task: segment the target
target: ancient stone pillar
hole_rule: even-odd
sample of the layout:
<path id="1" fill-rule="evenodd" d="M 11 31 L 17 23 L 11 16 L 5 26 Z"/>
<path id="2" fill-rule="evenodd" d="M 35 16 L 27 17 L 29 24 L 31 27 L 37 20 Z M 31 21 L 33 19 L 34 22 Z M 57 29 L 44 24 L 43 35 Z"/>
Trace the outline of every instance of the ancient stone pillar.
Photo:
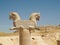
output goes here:
<path id="1" fill-rule="evenodd" d="M 25 29 L 20 29 L 19 32 L 19 45 L 31 45 L 31 36 L 29 30 Z"/>

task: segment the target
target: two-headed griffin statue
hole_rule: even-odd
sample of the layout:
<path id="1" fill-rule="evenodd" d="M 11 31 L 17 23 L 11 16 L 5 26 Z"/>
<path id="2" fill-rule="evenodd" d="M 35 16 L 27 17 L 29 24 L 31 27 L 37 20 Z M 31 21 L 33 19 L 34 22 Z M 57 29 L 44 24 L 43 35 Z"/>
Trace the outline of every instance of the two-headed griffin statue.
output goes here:
<path id="1" fill-rule="evenodd" d="M 17 30 L 18 28 L 29 29 L 27 30 L 31 29 L 35 29 L 37 26 L 37 19 L 38 21 L 40 17 L 40 13 L 32 13 L 29 18 L 29 20 L 21 20 L 21 19 L 18 13 L 16 12 L 11 12 L 9 16 L 10 17 L 8 18 L 13 20 L 13 26 L 15 26 L 9 29 L 12 30 Z"/>

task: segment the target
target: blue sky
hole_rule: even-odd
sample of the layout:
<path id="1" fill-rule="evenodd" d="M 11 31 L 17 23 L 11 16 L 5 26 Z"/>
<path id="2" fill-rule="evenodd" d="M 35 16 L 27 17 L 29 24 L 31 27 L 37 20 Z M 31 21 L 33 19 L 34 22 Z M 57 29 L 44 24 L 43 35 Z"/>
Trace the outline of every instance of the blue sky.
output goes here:
<path id="1" fill-rule="evenodd" d="M 60 0 L 0 0 L 0 31 L 5 32 L 12 32 L 8 29 L 12 26 L 12 22 L 13 21 L 9 20 L 9 13 L 14 11 L 17 12 L 18 12 L 22 19 L 29 19 L 30 14 L 34 12 L 38 12 L 41 13 L 41 17 L 39 22 L 38 23 L 39 27 L 41 25 L 47 25 L 51 24 L 52 25 L 59 25 L 60 23 Z"/>

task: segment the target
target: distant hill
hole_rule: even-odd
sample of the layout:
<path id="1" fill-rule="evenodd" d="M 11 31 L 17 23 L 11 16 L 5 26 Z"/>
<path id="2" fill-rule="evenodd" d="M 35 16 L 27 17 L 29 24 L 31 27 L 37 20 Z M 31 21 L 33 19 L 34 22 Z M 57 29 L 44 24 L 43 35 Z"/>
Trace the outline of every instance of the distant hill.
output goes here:
<path id="1" fill-rule="evenodd" d="M 18 35 L 20 33 L 16 32 L 10 33 L 0 32 L 0 36 L 9 36 Z"/>

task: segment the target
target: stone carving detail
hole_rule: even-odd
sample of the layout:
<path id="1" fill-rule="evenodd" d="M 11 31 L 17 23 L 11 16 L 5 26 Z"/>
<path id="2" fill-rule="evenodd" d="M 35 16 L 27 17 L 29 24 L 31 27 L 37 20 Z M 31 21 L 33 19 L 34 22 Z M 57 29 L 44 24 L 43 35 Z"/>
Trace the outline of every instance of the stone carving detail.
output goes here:
<path id="1" fill-rule="evenodd" d="M 9 29 L 12 30 L 16 30 L 21 27 L 25 29 L 27 29 L 32 28 L 30 29 L 35 28 L 37 27 L 37 19 L 38 21 L 40 17 L 40 13 L 32 13 L 30 16 L 29 20 L 21 20 L 21 19 L 18 13 L 16 12 L 11 12 L 9 16 L 9 18 L 13 20 L 13 26 L 15 26 Z"/>

